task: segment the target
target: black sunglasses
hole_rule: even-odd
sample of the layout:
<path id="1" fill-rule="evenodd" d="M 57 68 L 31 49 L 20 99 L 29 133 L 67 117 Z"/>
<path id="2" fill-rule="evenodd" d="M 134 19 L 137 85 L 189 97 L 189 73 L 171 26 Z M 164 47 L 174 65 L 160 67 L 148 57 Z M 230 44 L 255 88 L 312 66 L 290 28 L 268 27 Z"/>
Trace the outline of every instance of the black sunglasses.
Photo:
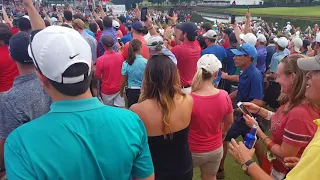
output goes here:
<path id="1" fill-rule="evenodd" d="M 147 46 L 154 46 L 161 45 L 165 44 L 161 41 L 157 41 L 153 42 Z"/>

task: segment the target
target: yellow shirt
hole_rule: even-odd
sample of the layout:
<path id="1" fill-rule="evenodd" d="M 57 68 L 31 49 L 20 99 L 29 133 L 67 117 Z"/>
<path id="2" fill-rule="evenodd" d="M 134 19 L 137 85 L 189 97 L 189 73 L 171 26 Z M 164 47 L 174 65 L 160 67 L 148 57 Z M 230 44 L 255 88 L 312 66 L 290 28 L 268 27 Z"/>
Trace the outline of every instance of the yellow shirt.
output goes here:
<path id="1" fill-rule="evenodd" d="M 294 169 L 291 170 L 287 175 L 286 180 L 305 180 L 303 179 L 310 180 L 319 180 L 320 178 L 320 169 L 319 171 L 320 163 L 320 119 L 318 119 L 313 122 L 318 125 L 318 129 L 314 137 L 304 151 L 299 162 Z"/>

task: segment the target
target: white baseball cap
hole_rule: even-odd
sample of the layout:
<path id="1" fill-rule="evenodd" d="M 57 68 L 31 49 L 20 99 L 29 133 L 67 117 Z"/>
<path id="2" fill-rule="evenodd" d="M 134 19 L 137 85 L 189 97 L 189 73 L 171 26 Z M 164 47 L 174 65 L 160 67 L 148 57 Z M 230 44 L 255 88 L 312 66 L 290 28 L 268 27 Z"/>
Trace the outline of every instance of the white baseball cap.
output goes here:
<path id="1" fill-rule="evenodd" d="M 298 67 L 303 70 L 309 71 L 313 71 L 320 70 L 320 57 L 318 54 L 318 56 L 302 58 L 299 58 L 297 62 Z"/>
<path id="2" fill-rule="evenodd" d="M 266 41 L 267 43 L 267 40 L 265 36 L 266 35 L 260 34 L 257 36 L 257 41 L 265 43 Z"/>
<path id="3" fill-rule="evenodd" d="M 149 49 L 159 51 L 162 49 L 163 42 L 163 38 L 160 36 L 150 36 L 150 38 L 148 38 L 147 45 Z"/>
<path id="4" fill-rule="evenodd" d="M 294 38 L 292 41 L 292 42 L 294 45 L 294 51 L 298 53 L 300 53 L 300 49 L 303 45 L 303 43 L 302 39 L 298 38 Z"/>
<path id="5" fill-rule="evenodd" d="M 114 20 L 112 23 L 112 26 L 115 28 L 119 28 L 120 26 L 119 22 Z"/>
<path id="6" fill-rule="evenodd" d="M 240 35 L 240 38 L 246 43 L 253 45 L 255 45 L 257 41 L 257 37 L 252 33 L 248 33 L 244 35 Z"/>
<path id="7" fill-rule="evenodd" d="M 208 30 L 204 35 L 203 33 L 203 37 L 205 37 L 211 39 L 216 39 L 217 33 L 213 30 Z"/>
<path id="8" fill-rule="evenodd" d="M 24 15 L 23 18 L 28 18 L 26 19 L 30 20 L 30 17 L 28 15 Z"/>
<path id="9" fill-rule="evenodd" d="M 219 71 L 222 67 L 222 65 L 220 61 L 218 59 L 214 54 L 205 54 L 199 59 L 197 63 L 197 67 L 198 69 L 202 68 L 206 70 L 208 72 L 212 74 Z"/>
<path id="10" fill-rule="evenodd" d="M 279 37 L 281 38 L 276 38 L 274 39 L 275 41 L 280 47 L 285 48 L 287 47 L 289 42 L 288 41 L 285 37 Z"/>
<path id="11" fill-rule="evenodd" d="M 92 56 L 90 46 L 82 36 L 78 32 L 73 29 L 65 27 L 59 26 L 49 26 L 36 34 L 33 39 L 28 48 L 28 52 L 29 56 L 33 59 L 34 63 L 43 75 L 49 79 L 56 82 L 66 84 L 73 84 L 81 82 L 90 75 L 91 71 Z M 63 77 L 63 73 L 72 65 L 77 63 L 83 63 L 88 65 L 89 69 L 88 74 L 84 74 L 74 77 Z"/>

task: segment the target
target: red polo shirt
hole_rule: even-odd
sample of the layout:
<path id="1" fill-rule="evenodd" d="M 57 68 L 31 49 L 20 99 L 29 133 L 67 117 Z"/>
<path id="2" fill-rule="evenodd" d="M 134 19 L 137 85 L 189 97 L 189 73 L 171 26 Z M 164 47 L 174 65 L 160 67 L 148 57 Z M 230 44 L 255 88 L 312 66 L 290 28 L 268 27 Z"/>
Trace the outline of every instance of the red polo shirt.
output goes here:
<path id="1" fill-rule="evenodd" d="M 127 35 L 127 33 L 125 27 L 121 22 L 120 25 L 119 30 L 122 32 L 123 36 Z"/>
<path id="2" fill-rule="evenodd" d="M 0 46 L 0 87 L 0 92 L 4 92 L 7 91 L 12 88 L 13 83 L 15 76 L 16 78 L 19 74 L 16 64 L 10 57 L 9 55 L 8 46 Z"/>
<path id="3" fill-rule="evenodd" d="M 188 41 L 176 46 L 171 49 L 172 52 L 175 56 L 177 60 L 177 67 L 179 71 L 181 83 L 181 86 L 188 86 L 192 84 L 192 81 L 197 69 L 197 61 L 200 59 L 201 49 L 198 42 L 197 41 L 191 42 Z"/>
<path id="4" fill-rule="evenodd" d="M 141 55 L 146 59 L 149 59 L 149 51 L 146 40 L 145 40 L 143 36 L 139 35 L 137 36 L 136 36 L 132 39 L 137 39 L 141 41 L 142 43 Z M 122 55 L 124 58 L 125 59 L 126 59 L 128 55 L 128 51 L 129 43 L 131 42 L 128 42 L 123 46 L 123 50 Z"/>
<path id="5" fill-rule="evenodd" d="M 230 45 L 229 40 L 228 38 L 222 45 L 225 49 L 229 48 Z"/>
<path id="6" fill-rule="evenodd" d="M 97 59 L 95 75 L 97 78 L 102 77 L 102 83 L 101 92 L 104 94 L 109 95 L 114 94 L 120 91 L 121 71 L 122 65 L 124 61 L 124 59 L 121 54 L 117 53 L 114 51 L 105 51 L 104 55 L 103 55 Z"/>

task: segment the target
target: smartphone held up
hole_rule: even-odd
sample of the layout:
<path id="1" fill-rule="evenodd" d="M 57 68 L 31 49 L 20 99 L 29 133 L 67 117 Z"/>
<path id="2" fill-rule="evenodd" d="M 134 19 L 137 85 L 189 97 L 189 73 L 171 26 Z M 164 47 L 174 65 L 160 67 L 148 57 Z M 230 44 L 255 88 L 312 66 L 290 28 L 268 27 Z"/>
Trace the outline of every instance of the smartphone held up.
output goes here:
<path id="1" fill-rule="evenodd" d="M 234 24 L 235 22 L 235 15 L 231 15 L 231 24 Z"/>
<path id="2" fill-rule="evenodd" d="M 142 7 L 141 12 L 141 21 L 146 21 L 147 19 L 147 15 L 148 11 L 147 13 L 147 7 Z"/>

